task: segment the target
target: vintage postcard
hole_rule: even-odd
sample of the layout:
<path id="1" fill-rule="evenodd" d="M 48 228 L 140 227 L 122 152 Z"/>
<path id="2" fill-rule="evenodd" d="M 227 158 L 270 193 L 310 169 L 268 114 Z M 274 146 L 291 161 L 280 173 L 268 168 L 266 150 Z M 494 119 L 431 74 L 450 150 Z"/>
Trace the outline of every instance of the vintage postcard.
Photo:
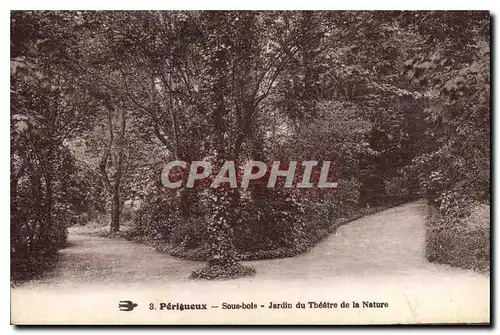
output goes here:
<path id="1" fill-rule="evenodd" d="M 11 323 L 15 325 L 365 325 L 421 324 L 490 324 L 490 166 L 491 157 L 490 60 L 490 12 L 482 11 L 52 11 L 10 11 L 10 71 Z"/>

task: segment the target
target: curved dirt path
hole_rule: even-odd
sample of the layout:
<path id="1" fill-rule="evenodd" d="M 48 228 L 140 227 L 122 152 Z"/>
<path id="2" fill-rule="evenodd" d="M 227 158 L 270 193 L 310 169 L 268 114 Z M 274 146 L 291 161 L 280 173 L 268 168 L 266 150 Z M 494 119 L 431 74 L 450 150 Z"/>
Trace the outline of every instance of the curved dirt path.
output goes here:
<path id="1" fill-rule="evenodd" d="M 439 320 L 443 322 L 484 322 L 489 315 L 489 277 L 475 272 L 427 262 L 424 256 L 425 248 L 425 234 L 424 230 L 425 206 L 423 201 L 417 201 L 380 212 L 357 220 L 343 226 L 308 253 L 291 258 L 243 262 L 256 267 L 256 276 L 227 281 L 192 281 L 187 279 L 190 273 L 205 263 L 182 260 L 156 251 L 145 245 L 119 240 L 79 235 L 69 235 L 70 246 L 60 251 L 61 260 L 55 269 L 41 279 L 31 281 L 12 290 L 13 302 L 29 299 L 33 305 L 36 294 L 43 294 L 63 306 L 62 298 L 70 294 L 76 294 L 76 299 L 82 299 L 82 295 L 123 294 L 118 292 L 133 292 L 143 299 L 157 297 L 159 292 L 184 299 L 207 299 L 215 303 L 231 298 L 236 301 L 273 300 L 281 302 L 285 299 L 295 301 L 302 299 L 335 299 L 358 300 L 374 299 L 389 301 L 405 311 L 405 317 L 378 316 L 374 320 L 380 322 L 426 322 Z M 288 323 L 301 320 L 284 316 L 283 322 Z M 360 323 L 360 319 L 354 318 L 346 323 Z M 67 316 L 60 320 L 69 320 Z"/>

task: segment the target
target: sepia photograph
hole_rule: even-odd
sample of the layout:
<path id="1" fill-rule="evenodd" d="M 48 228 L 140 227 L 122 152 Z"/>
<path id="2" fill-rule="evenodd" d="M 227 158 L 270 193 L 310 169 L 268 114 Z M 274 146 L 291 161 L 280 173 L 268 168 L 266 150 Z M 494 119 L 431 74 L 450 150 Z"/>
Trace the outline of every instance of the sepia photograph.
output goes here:
<path id="1" fill-rule="evenodd" d="M 491 102 L 490 11 L 211 10 L 11 10 L 10 15 L 10 321 L 14 325 L 490 325 Z"/>

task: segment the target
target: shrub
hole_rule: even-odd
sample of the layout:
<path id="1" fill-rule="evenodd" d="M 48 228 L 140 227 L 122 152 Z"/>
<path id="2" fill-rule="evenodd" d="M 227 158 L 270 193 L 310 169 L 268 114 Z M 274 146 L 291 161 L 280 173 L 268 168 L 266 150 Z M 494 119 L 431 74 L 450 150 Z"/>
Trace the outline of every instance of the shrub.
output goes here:
<path id="1" fill-rule="evenodd" d="M 269 189 L 265 188 L 250 192 L 249 197 L 241 202 L 240 214 L 234 229 L 234 243 L 238 253 L 251 253 L 263 251 L 275 250 L 281 248 L 287 248 L 301 250 L 305 248 L 304 241 L 305 241 L 303 216 L 304 212 L 302 207 L 294 195 L 290 192 L 278 189 Z"/>
<path id="2" fill-rule="evenodd" d="M 309 194 L 304 200 L 305 219 L 306 223 L 305 228 L 305 234 L 307 238 L 307 243 L 309 247 L 314 245 L 331 233 L 335 231 L 339 224 L 339 222 L 355 216 L 359 211 L 360 184 L 355 178 L 345 179 L 340 180 L 337 190 L 324 193 Z"/>
<path id="3" fill-rule="evenodd" d="M 154 245 L 160 245 L 167 241 L 170 236 L 172 231 L 178 226 L 181 221 L 181 216 L 178 207 L 173 199 L 169 201 L 159 195 L 152 196 L 144 202 L 136 214 L 134 220 L 135 230 L 133 234 L 137 235 L 141 235 Z"/>
<path id="4" fill-rule="evenodd" d="M 29 190 L 23 190 L 23 193 L 18 195 L 11 217 L 11 279 L 15 282 L 32 278 L 51 267 L 55 261 L 58 249 L 62 248 L 66 246 L 67 233 L 67 227 L 76 223 L 76 218 L 73 211 L 64 204 L 58 202 L 54 203 L 50 214 L 45 213 L 35 206 L 32 198 L 30 197 Z"/>
<path id="5" fill-rule="evenodd" d="M 239 258 L 263 257 L 263 253 L 279 250 L 287 250 L 286 254 L 295 254 L 306 249 L 304 229 L 303 211 L 301 206 L 292 194 L 281 190 L 270 190 L 266 189 L 256 197 L 242 197 L 234 215 L 238 218 L 233 223 L 233 242 Z M 207 222 L 210 215 L 206 204 L 203 200 L 192 202 L 190 208 L 190 216 L 186 218 L 182 217 L 177 205 L 176 199 L 167 199 L 157 196 L 153 196 L 145 201 L 136 215 L 134 221 L 135 228 L 127 233 L 130 239 L 146 242 L 153 245 L 159 250 L 167 251 L 173 255 L 189 259 L 206 260 L 210 259 L 210 251 L 207 244 L 208 239 Z"/>
<path id="6" fill-rule="evenodd" d="M 206 266 L 200 269 L 193 271 L 191 275 L 190 274 L 190 279 L 207 279 L 211 280 L 216 279 L 233 279 L 247 276 L 251 276 L 256 273 L 255 269 L 251 267 L 242 265 L 238 263 L 225 264 L 214 262 L 209 262 Z"/>
<path id="7" fill-rule="evenodd" d="M 44 227 L 44 222 L 37 221 L 32 218 L 15 216 L 11 218 L 11 279 L 15 282 L 30 279 L 51 268 L 57 257 L 57 250 L 66 246 L 67 232 L 67 228 L 71 223 L 72 217 L 68 214 L 63 215 L 59 212 L 59 216 L 54 216 L 52 224 L 50 228 Z"/>
<path id="8" fill-rule="evenodd" d="M 401 176 L 395 176 L 385 181 L 385 186 L 386 194 L 389 196 L 398 196 L 409 193 L 408 192 L 407 184 L 407 180 L 405 177 Z"/>
<path id="9" fill-rule="evenodd" d="M 483 272 L 489 271 L 490 263 L 490 242 L 489 215 L 486 214 L 484 208 L 490 206 L 481 206 L 483 209 L 461 219 L 447 217 L 440 211 L 431 207 L 428 216 L 428 222 L 426 226 L 426 257 L 430 261 Z M 489 207 L 487 210 L 489 214 Z"/>

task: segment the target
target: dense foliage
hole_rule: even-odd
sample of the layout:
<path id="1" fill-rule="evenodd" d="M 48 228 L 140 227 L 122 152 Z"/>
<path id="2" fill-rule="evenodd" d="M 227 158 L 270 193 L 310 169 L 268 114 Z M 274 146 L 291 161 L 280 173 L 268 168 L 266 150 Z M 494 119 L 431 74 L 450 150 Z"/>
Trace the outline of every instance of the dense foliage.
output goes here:
<path id="1" fill-rule="evenodd" d="M 448 17 L 442 14 L 435 17 L 442 33 L 439 37 L 426 40 L 430 52 L 408 60 L 405 64 L 408 76 L 425 88 L 428 103 L 422 113 L 428 126 L 425 133 L 428 143 L 425 150 L 414 159 L 414 165 L 418 170 L 421 183 L 431 206 L 428 229 L 428 255 L 430 259 L 460 266 L 484 270 L 489 268 L 489 217 L 483 216 L 485 223 L 471 227 L 468 223 L 474 220 L 474 212 L 485 205 L 490 206 L 490 152 L 491 148 L 490 119 L 490 68 L 489 19 L 476 12 L 458 17 Z M 423 19 L 430 20 L 431 16 Z"/>
<path id="2" fill-rule="evenodd" d="M 307 250 L 346 221 L 373 210 L 425 195 L 437 218 L 430 220 L 430 230 L 465 236 L 460 229 L 472 210 L 480 204 L 489 204 L 490 158 L 489 15 L 485 12 L 341 12 L 285 11 L 221 12 L 213 11 L 139 12 L 32 11 L 11 13 L 11 191 L 12 277 L 29 277 L 64 244 L 67 226 L 94 220 L 102 212 L 109 214 L 109 230 L 115 234 L 121 230 L 125 208 L 131 209 L 132 228 L 125 235 L 181 257 L 209 261 L 206 267 L 193 273 L 193 278 L 225 278 L 253 274 L 254 270 L 240 265 L 237 260 L 293 256 Z M 249 159 L 264 161 L 334 161 L 339 188 L 335 190 L 270 189 L 256 185 L 247 189 L 165 189 L 160 182 L 161 166 L 169 160 L 206 160 L 219 168 L 226 159 L 241 165 Z M 442 246 L 432 233 L 430 245 Z M 141 204 L 137 211 L 127 203 Z"/>

